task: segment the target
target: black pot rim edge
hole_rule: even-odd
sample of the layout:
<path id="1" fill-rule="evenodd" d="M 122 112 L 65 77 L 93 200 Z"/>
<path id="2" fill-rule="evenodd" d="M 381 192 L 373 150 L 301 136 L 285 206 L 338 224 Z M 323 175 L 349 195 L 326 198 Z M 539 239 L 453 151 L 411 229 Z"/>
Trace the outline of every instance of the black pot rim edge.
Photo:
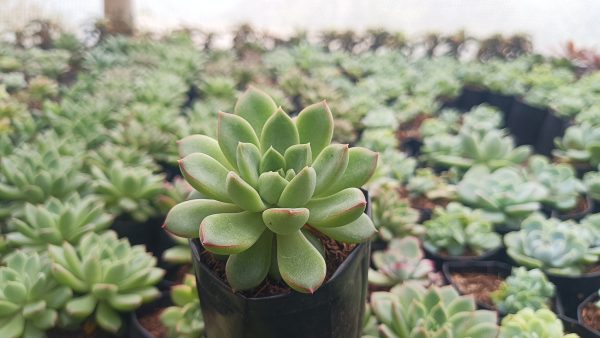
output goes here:
<path id="1" fill-rule="evenodd" d="M 585 325 L 582 319 L 582 311 L 585 306 L 589 303 L 591 303 L 600 299 L 598 292 L 594 292 L 588 296 L 581 302 L 577 308 L 577 319 L 580 325 L 581 325 L 592 331 L 598 335 L 600 335 L 600 331 L 595 330 L 589 326 Z"/>

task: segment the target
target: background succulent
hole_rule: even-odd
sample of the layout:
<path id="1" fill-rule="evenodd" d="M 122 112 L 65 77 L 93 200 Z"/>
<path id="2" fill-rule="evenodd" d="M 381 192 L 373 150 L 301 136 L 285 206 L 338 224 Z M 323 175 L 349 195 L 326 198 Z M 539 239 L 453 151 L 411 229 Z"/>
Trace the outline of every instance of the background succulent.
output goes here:
<path id="1" fill-rule="evenodd" d="M 534 310 L 530 308 L 526 308 L 514 314 L 506 316 L 502 321 L 498 338 L 524 338 L 537 337 L 560 338 L 578 338 L 578 334 L 564 334 L 562 323 L 551 310 L 545 309 Z"/>
<path id="2" fill-rule="evenodd" d="M 483 213 L 479 210 L 466 207 L 457 202 L 453 202 L 448 204 L 445 208 L 439 207 L 435 207 L 433 217 L 423 224 L 425 228 L 424 247 L 433 252 L 452 256 L 471 255 L 480 255 L 489 250 L 497 248 L 501 246 L 501 237 L 493 231 L 493 226 L 491 222 L 485 218 Z"/>
<path id="3" fill-rule="evenodd" d="M 556 139 L 555 142 L 557 149 L 552 153 L 563 161 L 572 163 L 575 165 L 585 165 L 593 167 L 597 167 L 600 163 L 600 129 L 585 122 L 578 125 L 570 126 L 565 132 L 564 136 L 560 139 Z"/>
<path id="4" fill-rule="evenodd" d="M 524 267 L 512 268 L 512 273 L 502 283 L 499 289 L 491 294 L 492 301 L 498 310 L 504 313 L 516 313 L 525 308 L 536 310 L 543 308 L 549 308 L 552 298 L 555 294 L 555 287 L 547 278 L 541 270 L 537 269 L 528 270 Z"/>
<path id="5" fill-rule="evenodd" d="M 586 266 L 598 262 L 600 258 L 600 247 L 592 247 L 591 238 L 582 236 L 581 227 L 573 222 L 562 222 L 555 218 L 547 219 L 537 213 L 523 221 L 521 230 L 505 235 L 504 239 L 508 255 L 519 264 L 531 268 L 538 268 L 550 273 L 561 275 L 581 275 L 584 271 Z"/>
<path id="6" fill-rule="evenodd" d="M 42 257 L 35 253 L 17 252 L 6 260 L 6 266 L 0 267 L 0 337 L 45 337 L 45 332 L 58 324 L 59 312 L 67 301 L 73 296 L 69 288 L 59 285 L 52 277 L 46 258 Z"/>
<path id="7" fill-rule="evenodd" d="M 201 338 L 204 334 L 204 323 L 203 319 L 196 287 L 196 278 L 192 275 L 186 275 L 182 284 L 174 286 L 171 290 L 171 298 L 174 305 L 165 309 L 160 316 L 160 320 L 167 329 L 168 337 L 177 338 Z"/>
<path id="8" fill-rule="evenodd" d="M 592 171 L 585 174 L 583 178 L 583 181 L 586 186 L 589 196 L 596 201 L 600 201 L 600 171 Z"/>
<path id="9" fill-rule="evenodd" d="M 325 101 L 304 108 L 294 121 L 263 92 L 250 87 L 239 99 L 234 109 L 235 114 L 219 113 L 218 140 L 202 135 L 188 136 L 180 142 L 180 167 L 185 178 L 194 188 L 211 199 L 190 200 L 179 204 L 170 211 L 165 222 L 166 229 L 176 235 L 184 237 L 199 237 L 206 251 L 222 255 L 229 255 L 226 268 L 227 281 L 236 290 L 250 289 L 260 284 L 271 270 L 275 270 L 290 287 L 301 292 L 313 292 L 324 282 L 326 267 L 319 241 L 315 241 L 310 231 L 316 231 L 335 240 L 353 243 L 359 243 L 372 237 L 376 231 L 369 217 L 363 213 L 366 205 L 365 196 L 358 188 L 368 181 L 377 166 L 377 154 L 363 148 L 350 148 L 346 145 L 330 144 L 333 132 L 333 118 Z M 277 269 L 272 269 L 271 264 L 276 264 Z"/>
<path id="10" fill-rule="evenodd" d="M 144 303 L 152 300 L 159 296 L 159 291 L 155 286 L 163 277 L 164 271 L 156 267 L 156 258 L 146 252 L 144 246 L 131 246 L 126 239 L 118 239 L 114 232 L 110 231 L 101 234 L 89 233 L 83 237 L 76 247 L 66 242 L 61 246 L 50 246 L 48 251 L 52 262 L 52 273 L 58 282 L 72 290 L 76 297 L 66 303 L 65 308 L 64 325 L 69 326 L 80 323 L 89 317 L 93 315 L 97 324 L 106 331 L 116 333 L 123 325 L 121 316 L 118 312 L 129 312 L 135 310 Z"/>
<path id="11" fill-rule="evenodd" d="M 496 324 L 497 316 L 495 312 L 484 310 L 477 310 L 474 299 L 470 296 L 460 296 L 456 290 L 451 286 L 425 288 L 417 284 L 406 283 L 395 287 L 389 292 L 376 292 L 371 295 L 370 303 L 374 313 L 381 324 L 379 328 L 380 337 L 388 338 L 405 337 L 409 338 L 428 337 L 463 337 L 494 338 L 498 333 L 498 328 Z"/>
<path id="12" fill-rule="evenodd" d="M 425 231 L 423 226 L 418 223 L 420 215 L 419 211 L 410 207 L 410 202 L 406 199 L 401 198 L 399 190 L 400 184 L 394 181 L 390 181 L 380 184 L 371 190 L 372 212 L 373 223 L 379 232 L 378 236 L 385 241 L 389 241 L 393 238 L 398 237 L 403 237 L 407 235 L 421 236 Z"/>

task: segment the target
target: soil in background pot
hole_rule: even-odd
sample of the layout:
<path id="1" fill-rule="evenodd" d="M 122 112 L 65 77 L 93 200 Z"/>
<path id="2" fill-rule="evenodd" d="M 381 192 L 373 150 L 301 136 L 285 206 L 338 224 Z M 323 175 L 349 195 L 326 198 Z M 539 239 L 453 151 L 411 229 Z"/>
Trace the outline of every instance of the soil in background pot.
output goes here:
<path id="1" fill-rule="evenodd" d="M 594 208 L 594 202 L 588 195 L 580 197 L 576 206 L 573 210 L 565 212 L 558 211 L 554 210 L 552 211 L 551 216 L 557 218 L 561 220 L 573 220 L 578 222 L 584 218 L 591 213 Z"/>
<path id="2" fill-rule="evenodd" d="M 132 338 L 168 338 L 166 328 L 161 324 L 160 317 L 165 308 L 172 305 L 169 291 L 164 291 L 159 298 L 152 302 L 144 305 L 140 308 L 130 315 L 129 331 L 127 337 Z"/>
<path id="3" fill-rule="evenodd" d="M 562 315 L 558 315 L 563 324 L 565 334 L 572 333 L 578 334 L 582 338 L 587 338 L 600 337 L 600 333 L 595 333 L 590 329 L 581 324 L 576 321 Z"/>
<path id="4" fill-rule="evenodd" d="M 497 274 L 492 274 L 480 272 L 467 272 L 465 273 L 455 273 L 451 274 L 452 283 L 456 286 L 460 293 L 472 295 L 479 304 L 484 304 L 490 308 L 496 308 L 492 301 L 490 294 L 499 289 L 500 285 L 506 278 Z"/>
<path id="5" fill-rule="evenodd" d="M 120 336 L 114 335 L 99 328 L 93 320 L 88 320 L 83 323 L 79 329 L 75 330 L 69 330 L 57 328 L 53 328 L 46 333 L 48 338 L 116 338 Z"/>
<path id="6" fill-rule="evenodd" d="M 582 324 L 599 332 L 600 332 L 600 308 L 594 303 L 588 303 L 581 309 L 581 318 Z"/>
<path id="7" fill-rule="evenodd" d="M 551 274 L 547 274 L 549 280 L 555 285 L 563 307 L 565 315 L 571 318 L 577 318 L 579 304 L 589 295 L 594 292 L 597 292 L 600 285 L 600 263 L 587 268 L 583 275 L 579 276 L 560 276 Z"/>

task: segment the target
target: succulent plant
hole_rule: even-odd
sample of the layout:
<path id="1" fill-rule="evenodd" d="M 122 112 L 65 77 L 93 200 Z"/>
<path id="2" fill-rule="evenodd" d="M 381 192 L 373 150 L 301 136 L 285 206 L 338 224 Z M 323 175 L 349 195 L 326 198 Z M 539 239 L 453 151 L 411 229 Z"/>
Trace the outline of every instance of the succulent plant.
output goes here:
<path id="1" fill-rule="evenodd" d="M 537 337 L 556 338 L 578 338 L 578 334 L 564 334 L 563 330 L 563 325 L 561 321 L 552 311 L 545 309 L 534 310 L 530 308 L 525 308 L 515 314 L 511 314 L 505 317 L 501 322 L 500 331 L 498 338 L 533 338 Z"/>
<path id="2" fill-rule="evenodd" d="M 453 109 L 446 109 L 448 108 L 442 110 L 438 116 L 436 117 L 425 119 L 422 123 L 419 129 L 420 134 L 422 138 L 426 138 L 441 134 L 452 134 L 456 132 L 459 128 L 460 116 L 459 112 Z"/>
<path id="3" fill-rule="evenodd" d="M 201 338 L 204 334 L 204 323 L 200 306 L 196 285 L 196 278 L 192 275 L 186 275 L 182 284 L 174 286 L 171 290 L 171 298 L 174 304 L 163 311 L 160 316 L 160 320 L 167 330 L 168 337 L 177 338 Z"/>
<path id="4" fill-rule="evenodd" d="M 423 196 L 427 197 L 429 199 L 447 199 L 452 200 L 455 196 L 455 190 L 454 186 L 447 183 L 446 181 L 446 177 L 436 175 L 431 168 L 421 168 L 416 170 L 414 175 L 409 179 L 406 187 L 412 197 Z"/>
<path id="5" fill-rule="evenodd" d="M 325 261 L 310 231 L 316 231 L 335 240 L 351 243 L 359 243 L 372 237 L 376 231 L 370 219 L 364 212 L 366 204 L 365 196 L 358 188 L 368 181 L 377 166 L 377 154 L 363 148 L 350 148 L 342 144 L 330 144 L 333 131 L 333 118 L 325 101 L 303 109 L 294 121 L 279 108 L 268 95 L 252 87 L 238 99 L 234 114 L 219 113 L 218 140 L 200 135 L 188 136 L 180 142 L 183 158 L 179 161 L 183 175 L 193 187 L 208 198 L 188 201 L 178 204 L 167 215 L 165 226 L 168 231 L 182 237 L 199 237 L 205 249 L 218 255 L 228 255 L 226 270 L 227 280 L 234 290 L 250 289 L 260 284 L 271 270 L 279 271 L 282 279 L 292 288 L 301 292 L 314 292 L 324 281 L 326 270 Z"/>
<path id="6" fill-rule="evenodd" d="M 501 168 L 494 171 L 482 166 L 476 166 L 467 171 L 457 186 L 458 199 L 464 204 L 484 210 L 487 218 L 496 224 L 504 224 L 511 227 L 518 227 L 521 221 L 532 213 L 540 209 L 542 201 L 547 197 L 548 191 L 544 186 L 537 182 L 529 181 L 521 169 L 512 167 Z"/>
<path id="7" fill-rule="evenodd" d="M 389 149 L 397 149 L 399 145 L 395 134 L 395 130 L 386 128 L 368 128 L 364 130 L 358 143 L 361 147 L 365 147 L 374 151 L 383 152 Z"/>
<path id="8" fill-rule="evenodd" d="M 541 270 L 537 269 L 528 270 L 524 267 L 512 268 L 512 273 L 501 284 L 498 290 L 491 294 L 491 299 L 498 310 L 504 313 L 515 313 L 525 308 L 536 310 L 549 307 L 552 298 L 555 294 L 555 287 L 547 278 Z"/>
<path id="9" fill-rule="evenodd" d="M 487 251 L 497 248 L 501 246 L 501 237 L 493 231 L 493 226 L 491 222 L 485 218 L 484 214 L 479 209 L 472 209 L 464 206 L 459 203 L 453 202 L 448 204 L 445 208 L 439 207 L 435 207 L 433 217 L 424 223 L 425 230 L 424 247 L 433 252 L 438 253 L 443 253 L 453 256 L 458 256 L 471 254 L 480 255 Z"/>
<path id="10" fill-rule="evenodd" d="M 156 258 L 146 252 L 144 246 L 131 246 L 126 239 L 118 239 L 114 231 L 108 231 L 102 234 L 88 233 L 82 238 L 76 247 L 66 242 L 59 246 L 50 245 L 48 251 L 52 264 L 52 273 L 59 283 L 71 289 L 76 296 L 68 301 L 65 306 L 64 326 L 68 326 L 82 322 L 94 314 L 96 323 L 105 330 L 114 333 L 122 327 L 122 320 L 119 312 L 132 312 L 144 303 L 152 300 L 159 296 L 159 291 L 155 286 L 163 277 L 164 271 L 156 267 Z"/>
<path id="11" fill-rule="evenodd" d="M 582 236 L 582 227 L 572 222 L 562 222 L 555 218 L 547 219 L 538 214 L 534 214 L 522 222 L 521 230 L 509 233 L 504 237 L 504 242 L 507 248 L 508 255 L 519 264 L 531 268 L 538 268 L 550 273 L 558 275 L 577 276 L 584 273 L 586 266 L 596 263 L 600 260 L 600 247 L 592 247 L 591 238 Z"/>
<path id="12" fill-rule="evenodd" d="M 368 302 L 365 305 L 365 311 L 363 319 L 363 327 L 362 334 L 361 338 L 378 338 L 378 325 L 377 319 L 374 315 Z"/>
<path id="13" fill-rule="evenodd" d="M 362 124 L 367 128 L 382 128 L 394 130 L 398 128 L 399 124 L 395 114 L 393 110 L 383 107 L 377 109 L 369 112 L 362 120 Z"/>
<path id="14" fill-rule="evenodd" d="M 553 164 L 544 156 L 539 155 L 531 157 L 528 164 L 529 173 L 533 180 L 540 183 L 546 187 L 549 192 L 543 202 L 556 209 L 562 211 L 569 211 L 576 207 L 579 200 L 586 190 L 586 188 L 582 181 L 577 178 L 575 171 L 571 165 L 562 163 L 560 164 Z"/>
<path id="15" fill-rule="evenodd" d="M 600 213 L 594 213 L 596 214 L 591 214 L 587 216 L 580 221 L 581 226 L 586 233 L 583 237 L 589 238 L 592 244 L 590 245 L 593 247 L 600 247 Z"/>
<path id="16" fill-rule="evenodd" d="M 390 179 L 399 181 L 401 183 L 405 183 L 413 175 L 417 165 L 417 159 L 408 156 L 404 153 L 395 149 L 388 149 L 379 154 L 381 158 L 379 162 L 376 170 L 369 182 L 369 186 L 374 185 L 378 185 L 380 181 L 389 181 Z"/>
<path id="17" fill-rule="evenodd" d="M 523 146 L 515 147 L 514 142 L 511 136 L 506 136 L 504 131 L 501 130 L 491 129 L 482 134 L 463 131 L 458 135 L 455 147 L 440 149 L 429 144 L 426 138 L 425 143 L 424 151 L 427 158 L 432 162 L 443 167 L 456 167 L 462 169 L 467 169 L 476 165 L 483 165 L 492 169 L 523 163 L 529 156 L 531 152 L 531 146 Z"/>
<path id="18" fill-rule="evenodd" d="M 495 312 L 484 310 L 477 310 L 475 300 L 470 296 L 462 296 L 451 286 L 423 288 L 420 284 L 406 283 L 395 287 L 389 292 L 373 292 L 370 301 L 372 309 L 380 323 L 379 332 L 381 338 L 389 338 L 467 337 L 488 338 L 494 338 L 498 335 L 497 316 Z"/>
<path id="19" fill-rule="evenodd" d="M 26 253 L 18 251 L 6 259 L 6 266 L 0 267 L 0 306 L 2 310 L 0 314 L 0 337 L 45 337 L 45 332 L 58 324 L 59 312 L 67 301 L 71 300 L 72 294 L 69 288 L 59 285 L 51 275 L 47 259 L 35 253 Z"/>
<path id="20" fill-rule="evenodd" d="M 472 108 L 471 110 L 463 115 L 461 131 L 468 133 L 475 133 L 480 135 L 488 132 L 494 130 L 501 128 L 503 123 L 501 111 L 496 108 L 486 104 L 482 104 Z"/>
<path id="21" fill-rule="evenodd" d="M 372 216 L 374 225 L 378 229 L 380 237 L 385 241 L 389 241 L 393 238 L 398 237 L 403 237 L 407 235 L 412 235 L 419 236 L 425 233 L 425 229 L 418 222 L 420 216 L 419 211 L 410 207 L 410 203 L 407 199 L 402 199 L 399 192 L 400 186 L 399 182 L 394 181 L 390 181 L 385 183 L 377 185 L 371 192 L 372 202 Z"/>
<path id="22" fill-rule="evenodd" d="M 369 283 L 376 286 L 392 286 L 407 281 L 418 281 L 428 284 L 428 275 L 434 271 L 434 265 L 432 261 L 424 258 L 424 254 L 420 247 L 419 239 L 415 237 L 409 236 L 402 238 L 395 238 L 388 244 L 388 248 L 384 251 L 375 251 L 372 255 L 372 261 L 375 269 L 369 269 Z"/>
<path id="23" fill-rule="evenodd" d="M 39 251 L 45 251 L 48 244 L 59 245 L 66 242 L 76 245 L 87 232 L 99 232 L 108 228 L 113 218 L 110 214 L 105 212 L 103 202 L 93 195 L 89 195 L 82 198 L 77 193 L 62 201 L 52 197 L 44 204 L 36 206 L 28 203 L 24 208 L 24 215 L 10 220 L 9 227 L 13 231 L 5 235 L 9 246 L 29 248 Z"/>
<path id="24" fill-rule="evenodd" d="M 600 129 L 586 122 L 576 125 L 570 126 L 565 132 L 564 136 L 560 139 L 556 139 L 555 142 L 557 149 L 554 150 L 553 154 L 563 161 L 569 162 L 575 165 L 586 164 L 593 167 L 597 167 L 600 163 Z"/>
<path id="25" fill-rule="evenodd" d="M 164 176 L 155 174 L 143 167 L 127 167 L 122 162 L 116 161 L 111 163 L 109 167 L 104 170 L 98 167 L 93 167 L 91 171 L 94 179 L 93 184 L 95 193 L 104 200 L 106 206 L 110 212 L 116 215 L 127 214 L 137 221 L 142 222 L 146 220 L 157 213 L 155 205 L 155 201 L 163 190 L 163 184 Z"/>
<path id="26" fill-rule="evenodd" d="M 592 171 L 585 174 L 583 178 L 583 181 L 590 197 L 596 201 L 600 201 L 600 171 Z"/>

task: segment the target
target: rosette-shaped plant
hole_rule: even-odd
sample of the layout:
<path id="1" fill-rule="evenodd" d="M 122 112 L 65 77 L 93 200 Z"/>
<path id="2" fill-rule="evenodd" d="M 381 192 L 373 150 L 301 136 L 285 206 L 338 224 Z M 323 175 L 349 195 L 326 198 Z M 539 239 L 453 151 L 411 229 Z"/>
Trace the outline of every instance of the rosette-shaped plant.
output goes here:
<path id="1" fill-rule="evenodd" d="M 487 251 L 501 246 L 501 237 L 493 231 L 493 226 L 491 222 L 485 218 L 483 213 L 477 209 L 472 209 L 464 206 L 459 203 L 453 202 L 446 206 L 446 208 L 436 207 L 432 218 L 424 223 L 425 231 L 424 244 L 425 248 L 433 252 L 440 253 L 444 253 L 453 256 L 457 256 L 471 254 L 480 255 Z"/>
<path id="2" fill-rule="evenodd" d="M 196 280 L 194 275 L 186 275 L 182 284 L 174 286 L 171 290 L 171 299 L 175 305 L 165 309 L 160 316 L 160 320 L 167 329 L 168 337 L 173 338 L 199 338 L 203 337 L 204 331 L 204 323 L 200 306 L 196 285 Z"/>
<path id="3" fill-rule="evenodd" d="M 448 184 L 445 176 L 437 176 L 431 168 L 421 168 L 416 170 L 414 175 L 408 181 L 406 187 L 412 197 L 424 196 L 429 199 L 454 199 L 456 193 L 454 186 Z"/>
<path id="4" fill-rule="evenodd" d="M 0 267 L 0 337 L 14 338 L 21 337 L 45 337 L 45 332 L 56 325 L 59 317 L 59 312 L 66 302 L 71 299 L 72 294 L 69 288 L 59 285 L 51 275 L 46 260 L 35 253 L 16 252 L 6 260 L 6 266 Z"/>
<path id="5" fill-rule="evenodd" d="M 500 285 L 500 288 L 491 294 L 492 300 L 498 310 L 507 313 L 515 313 L 525 308 L 529 308 L 536 310 L 549 307 L 551 300 L 555 293 L 555 287 L 547 278 L 541 270 L 537 269 L 528 270 L 524 267 L 513 268 L 511 275 Z"/>
<path id="6" fill-rule="evenodd" d="M 418 224 L 420 215 L 418 210 L 411 208 L 409 200 L 400 198 L 398 182 L 390 181 L 377 186 L 372 192 L 372 211 L 373 223 L 378 230 L 380 238 L 385 241 L 389 241 L 396 237 L 403 237 L 407 235 L 421 236 L 425 231 L 423 226 Z"/>
<path id="7" fill-rule="evenodd" d="M 590 197 L 597 201 L 600 201 L 600 171 L 593 171 L 585 174 L 583 178 L 584 183 L 586 186 L 588 193 Z"/>
<path id="8" fill-rule="evenodd" d="M 180 152 L 184 157 L 179 161 L 184 178 L 208 199 L 189 200 L 179 204 L 170 211 L 165 222 L 166 229 L 176 235 L 184 237 L 199 237 L 205 249 L 218 255 L 228 255 L 226 273 L 229 284 L 236 290 L 250 289 L 260 284 L 271 270 L 274 277 L 279 274 L 290 287 L 301 292 L 313 292 L 324 282 L 326 267 L 320 245 L 310 233 L 315 231 L 334 240 L 357 244 L 372 237 L 376 231 L 369 217 L 365 213 L 366 199 L 359 187 L 369 180 L 377 164 L 377 154 L 363 148 L 350 148 L 343 144 L 330 144 L 333 131 L 333 118 L 325 101 L 305 108 L 294 121 L 263 92 L 250 88 L 238 101 L 235 107 L 235 114 L 219 113 L 219 124 L 217 140 L 201 135 L 188 136 L 180 142 Z"/>
<path id="9" fill-rule="evenodd" d="M 519 264 L 531 268 L 538 268 L 553 274 L 574 276 L 581 275 L 584 271 L 586 266 L 598 262 L 600 258 L 600 247 L 592 247 L 592 239 L 586 236 L 581 236 L 584 232 L 581 226 L 571 222 L 562 222 L 555 218 L 547 219 L 536 213 L 523 221 L 522 230 L 505 235 L 504 239 L 508 255 Z"/>
<path id="10" fill-rule="evenodd" d="M 586 164 L 596 168 L 600 163 L 600 128 L 592 125 L 589 123 L 585 122 L 578 125 L 573 125 L 566 130 L 562 139 L 554 139 L 557 149 L 552 153 L 561 160 L 575 164 Z"/>
<path id="11" fill-rule="evenodd" d="M 461 130 L 468 132 L 473 132 L 483 134 L 502 127 L 502 113 L 496 108 L 486 104 L 482 104 L 473 108 L 468 112 L 463 115 Z"/>
<path id="12" fill-rule="evenodd" d="M 502 321 L 498 338 L 532 338 L 536 337 L 553 338 L 578 338 L 578 334 L 564 334 L 562 322 L 553 312 L 547 309 L 540 309 L 536 311 L 530 308 L 526 308 L 514 314 L 506 316 Z"/>
<path id="13" fill-rule="evenodd" d="M 600 213 L 596 213 L 587 216 L 579 222 L 581 226 L 585 232 L 585 237 L 589 238 L 592 244 L 590 245 L 593 247 L 600 247 Z"/>
<path id="14" fill-rule="evenodd" d="M 129 312 L 135 310 L 144 303 L 152 300 L 159 296 L 159 291 L 155 286 L 163 277 L 164 271 L 156 267 L 156 260 L 153 256 L 146 252 L 144 246 L 131 246 L 126 239 L 118 239 L 113 230 L 100 234 L 90 233 L 84 236 L 76 247 L 66 242 L 61 246 L 49 246 L 48 252 L 52 262 L 52 273 L 59 283 L 71 289 L 76 296 L 65 304 L 65 316 L 64 321 L 67 326 L 79 323 L 94 314 L 95 320 L 100 327 L 110 332 L 116 332 L 122 327 L 122 319 L 119 312 Z"/>
<path id="15" fill-rule="evenodd" d="M 422 281 L 426 284 L 428 279 L 428 275 L 434 271 L 434 265 L 432 261 L 424 258 L 424 254 L 420 247 L 420 241 L 415 237 L 397 238 L 392 240 L 385 251 L 375 251 L 372 255 L 372 262 L 376 269 L 369 269 L 369 283 L 378 286 L 392 286 L 407 281 Z"/>
<path id="16" fill-rule="evenodd" d="M 104 200 L 107 208 L 113 213 L 117 215 L 124 214 L 131 216 L 134 220 L 142 222 L 146 220 L 157 213 L 156 200 L 164 188 L 163 183 L 164 179 L 163 175 L 154 174 L 146 168 L 142 167 L 128 167 L 119 161 L 111 162 L 111 166 L 103 170 L 98 167 L 93 167 L 91 170 L 94 179 L 93 184 L 95 193 Z"/>
<path id="17" fill-rule="evenodd" d="M 487 218 L 496 224 L 504 224 L 510 226 L 518 226 L 521 220 L 541 208 L 540 202 L 546 198 L 548 193 L 547 189 L 539 183 L 527 180 L 523 172 L 516 168 L 511 167 L 501 168 L 492 172 L 487 167 L 477 166 L 467 171 L 457 186 L 458 199 L 464 204 L 484 210 Z"/>
<path id="18" fill-rule="evenodd" d="M 371 306 L 373 311 L 381 324 L 379 328 L 381 338 L 427 338 L 442 337 L 455 338 L 462 337 L 495 338 L 499 332 L 496 324 L 497 316 L 495 312 L 484 310 L 477 310 L 475 300 L 470 296 L 462 296 L 451 286 L 423 288 L 420 284 L 406 283 L 395 287 L 389 292 L 374 292 L 371 296 Z"/>
<path id="19" fill-rule="evenodd" d="M 65 241 L 76 245 L 83 235 L 90 232 L 98 232 L 109 227 L 113 217 L 104 211 L 104 203 L 92 194 L 82 198 L 78 194 L 74 194 L 64 201 L 53 198 L 43 205 L 25 204 L 24 215 L 18 218 L 12 219 L 9 224 L 10 228 L 14 230 L 5 236 L 10 246 L 30 248 L 40 251 L 45 251 L 48 244 L 60 245 Z"/>
<path id="20" fill-rule="evenodd" d="M 556 209 L 562 211 L 568 211 L 576 207 L 578 201 L 581 196 L 587 190 L 582 181 L 577 178 L 574 170 L 571 165 L 562 163 L 560 164 L 552 164 L 545 156 L 534 156 L 529 160 L 528 167 L 530 174 L 533 180 L 540 183 L 546 187 L 549 192 L 543 202 Z"/>
<path id="21" fill-rule="evenodd" d="M 363 319 L 363 329 L 361 338 L 376 338 L 378 335 L 378 325 L 377 319 L 374 315 L 368 302 L 365 306 L 365 313 Z"/>

